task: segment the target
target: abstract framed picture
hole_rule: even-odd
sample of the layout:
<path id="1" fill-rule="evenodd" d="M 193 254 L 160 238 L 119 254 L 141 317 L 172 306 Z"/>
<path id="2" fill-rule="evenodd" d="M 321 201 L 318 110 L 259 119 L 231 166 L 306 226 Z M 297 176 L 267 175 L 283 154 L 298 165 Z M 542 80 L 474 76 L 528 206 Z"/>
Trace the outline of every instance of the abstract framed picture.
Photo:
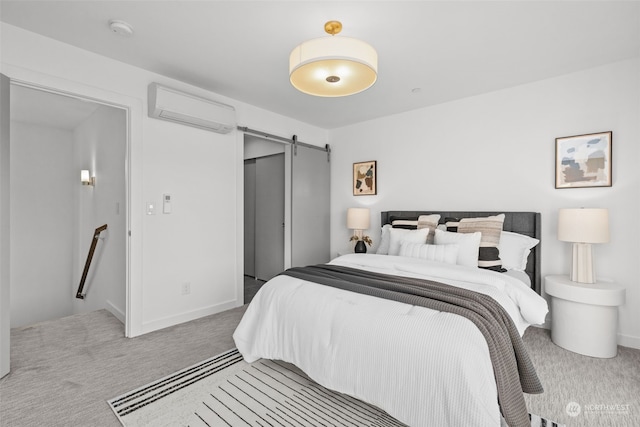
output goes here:
<path id="1" fill-rule="evenodd" d="M 570 188 L 599 187 L 612 187 L 612 131 L 605 132 L 556 138 L 556 173 L 555 188 L 559 189 Z"/>
<path id="2" fill-rule="evenodd" d="M 353 163 L 353 196 L 368 195 L 377 195 L 377 161 L 368 161 L 366 162 Z"/>

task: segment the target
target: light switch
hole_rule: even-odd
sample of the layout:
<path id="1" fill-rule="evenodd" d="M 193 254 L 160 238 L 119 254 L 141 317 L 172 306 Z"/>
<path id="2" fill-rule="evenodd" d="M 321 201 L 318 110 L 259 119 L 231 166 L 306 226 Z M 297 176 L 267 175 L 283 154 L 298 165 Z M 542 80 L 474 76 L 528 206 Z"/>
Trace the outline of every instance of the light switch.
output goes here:
<path id="1" fill-rule="evenodd" d="M 155 204 L 152 202 L 146 202 L 146 211 L 147 215 L 155 215 Z"/>

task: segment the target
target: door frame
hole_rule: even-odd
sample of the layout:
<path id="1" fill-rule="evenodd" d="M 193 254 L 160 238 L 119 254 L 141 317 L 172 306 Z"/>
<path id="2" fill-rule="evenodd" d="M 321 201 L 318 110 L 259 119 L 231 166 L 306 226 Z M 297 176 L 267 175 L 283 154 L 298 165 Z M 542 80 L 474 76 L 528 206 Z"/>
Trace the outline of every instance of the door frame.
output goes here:
<path id="1" fill-rule="evenodd" d="M 291 164 L 292 148 L 290 143 L 282 138 L 266 133 L 257 133 L 247 128 L 239 126 L 237 134 L 237 156 L 239 164 L 243 166 L 237 168 L 236 183 L 237 203 L 236 207 L 237 211 L 242 213 L 244 219 L 244 174 L 245 136 L 261 139 L 268 142 L 282 144 L 284 147 L 285 176 L 284 181 L 284 269 L 291 268 L 291 187 Z M 236 254 L 237 259 L 236 270 L 237 279 L 236 298 L 244 304 L 244 221 L 238 221 L 236 224 L 237 243 Z"/>
<path id="2" fill-rule="evenodd" d="M 125 337 L 132 337 L 142 334 L 142 300 L 141 241 L 142 217 L 132 215 L 132 208 L 141 197 L 142 172 L 138 169 L 131 166 L 139 163 L 142 156 L 141 144 L 136 141 L 141 141 L 142 105 L 140 100 L 111 92 L 39 73 L 16 68 L 15 72 L 11 72 L 12 67 L 8 66 L 2 73 L 9 77 L 10 85 L 14 84 L 32 89 L 88 101 L 107 106 L 124 110 L 126 123 L 125 148 L 125 202 L 124 210 L 127 236 L 125 248 Z"/>
<path id="3" fill-rule="evenodd" d="M 290 144 L 276 139 L 267 137 L 244 131 L 243 129 L 239 128 L 238 137 L 241 142 L 237 144 L 242 152 L 238 155 L 242 162 L 242 174 L 237 177 L 239 178 L 237 190 L 242 196 L 242 205 L 238 207 L 238 212 L 244 213 L 245 209 L 244 204 L 244 169 L 246 137 L 250 137 L 254 139 L 262 140 L 268 143 L 281 145 L 284 148 L 282 152 L 273 153 L 267 155 L 280 154 L 284 154 L 284 257 L 284 270 L 291 267 L 291 190 L 291 158 L 292 152 Z M 240 261 L 242 264 L 242 278 L 244 274 L 244 247 L 241 252 L 242 256 Z M 244 242 L 244 223 L 238 230 L 241 232 L 240 241 Z M 241 286 L 244 281 L 240 280 Z"/>
<path id="4" fill-rule="evenodd" d="M 332 150 L 328 144 L 321 146 L 305 143 L 298 140 L 296 135 L 289 139 L 267 132 L 261 131 L 238 125 L 236 151 L 238 162 L 236 170 L 236 192 L 238 196 L 236 200 L 236 210 L 244 215 L 244 159 L 245 135 L 259 138 L 269 142 L 276 142 L 284 144 L 285 164 L 285 211 L 284 220 L 285 224 L 284 237 L 284 268 L 289 269 L 292 265 L 292 199 L 293 191 L 292 180 L 293 158 L 295 154 L 296 146 L 305 147 L 322 151 L 329 157 Z M 236 239 L 238 243 L 236 247 L 236 275 L 237 279 L 236 296 L 238 301 L 244 301 L 244 221 L 236 221 Z"/>
<path id="5" fill-rule="evenodd" d="M 0 253 L 0 379 L 10 372 L 10 238 L 10 198 L 9 188 L 10 160 L 10 78 L 3 73 L 0 77 L 0 111 L 0 133 Z"/>

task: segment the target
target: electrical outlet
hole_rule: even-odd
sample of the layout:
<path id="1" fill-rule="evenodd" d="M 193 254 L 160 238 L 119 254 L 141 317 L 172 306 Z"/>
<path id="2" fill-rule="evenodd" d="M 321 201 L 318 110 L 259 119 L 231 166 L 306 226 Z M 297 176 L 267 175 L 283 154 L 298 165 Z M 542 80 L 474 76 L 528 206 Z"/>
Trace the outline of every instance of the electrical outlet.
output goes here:
<path id="1" fill-rule="evenodd" d="M 180 289 L 181 295 L 188 295 L 191 293 L 190 284 L 191 286 L 190 282 L 187 282 L 182 284 L 181 285 Z"/>

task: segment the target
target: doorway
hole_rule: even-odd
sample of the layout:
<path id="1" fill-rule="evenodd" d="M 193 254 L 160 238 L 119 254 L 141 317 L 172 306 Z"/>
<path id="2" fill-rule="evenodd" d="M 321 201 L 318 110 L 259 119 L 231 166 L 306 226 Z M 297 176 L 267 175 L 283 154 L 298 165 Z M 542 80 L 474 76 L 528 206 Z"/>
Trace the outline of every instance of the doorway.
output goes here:
<path id="1" fill-rule="evenodd" d="M 75 96 L 12 83 L 10 87 L 10 257 L 11 327 L 19 327 L 83 312 L 106 309 L 125 324 L 126 319 L 127 221 L 126 162 L 128 126 L 127 110 Z M 75 296 L 93 239 L 94 229 L 107 224 L 107 229 L 100 235 L 84 287 L 85 298 L 78 300 Z M 87 170 L 95 180 L 94 185 L 82 185 L 80 180 L 81 170 Z"/>
<path id="2" fill-rule="evenodd" d="M 284 270 L 285 235 L 285 162 L 284 145 L 245 136 L 244 185 L 244 249 L 245 303 L 249 302 L 263 283 Z"/>
<path id="3" fill-rule="evenodd" d="M 238 128 L 244 132 L 244 246 L 244 271 L 245 305 L 250 300 L 264 282 L 285 269 L 328 262 L 330 258 L 330 146 L 321 147 L 300 142 L 295 135 L 292 140 L 247 128 Z M 262 244 L 255 237 L 266 227 L 274 234 L 266 234 L 264 246 L 271 263 L 267 273 L 261 273 L 255 255 L 262 249 L 255 250 Z M 258 177 L 260 169 L 260 159 L 265 159 L 264 164 L 271 164 L 271 175 L 278 178 L 272 182 L 266 175 Z M 269 209 L 255 205 L 260 199 L 260 194 L 264 197 L 264 203 L 269 203 Z M 270 193 L 276 188 L 283 191 L 282 196 Z M 264 218 L 271 218 L 266 225 L 257 223 Z M 278 207 L 277 213 L 267 211 Z"/>

